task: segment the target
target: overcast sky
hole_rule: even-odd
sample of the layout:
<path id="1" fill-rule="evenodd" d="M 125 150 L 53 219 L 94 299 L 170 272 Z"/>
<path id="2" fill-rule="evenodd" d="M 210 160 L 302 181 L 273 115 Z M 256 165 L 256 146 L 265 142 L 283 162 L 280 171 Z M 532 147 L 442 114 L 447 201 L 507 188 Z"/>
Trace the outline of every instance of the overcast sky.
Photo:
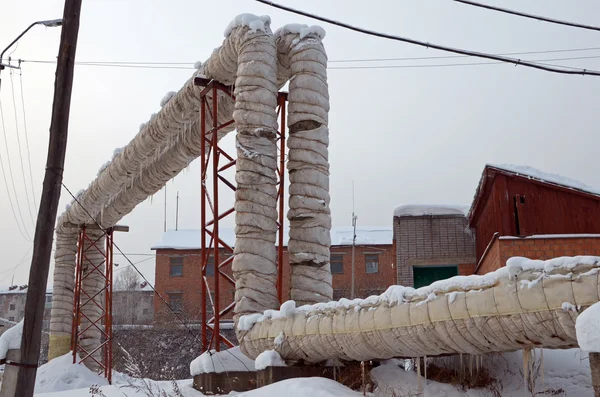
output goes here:
<path id="1" fill-rule="evenodd" d="M 321 23 L 328 33 L 324 42 L 329 55 L 331 204 L 334 227 L 351 225 L 353 179 L 355 183 L 358 226 L 391 226 L 394 206 L 407 203 L 470 204 L 485 162 L 523 164 L 576 179 L 600 188 L 598 166 L 600 77 L 560 75 L 511 65 L 431 66 L 485 61 L 467 58 L 341 63 L 334 61 L 364 59 L 446 56 L 450 54 L 368 36 Z M 186 62 L 189 70 L 76 66 L 64 182 L 73 192 L 86 187 L 96 176 L 98 168 L 111 157 L 113 150 L 128 143 L 137 134 L 139 125 L 160 108 L 159 103 L 166 91 L 178 90 L 191 74 L 194 61 L 205 60 L 222 41 L 224 28 L 238 13 L 270 14 L 273 30 L 289 22 L 316 24 L 312 20 L 280 11 L 250 0 L 193 1 L 189 0 L 84 0 L 77 52 L 77 61 Z M 477 51 L 499 53 L 596 48 L 600 33 L 555 25 L 470 7 L 448 0 L 357 1 L 278 0 L 284 4 L 374 30 Z M 39 202 L 46 157 L 55 68 L 53 64 L 23 63 L 22 68 L 23 92 L 36 198 Z M 21 173 L 10 73 L 4 70 L 0 95 L 9 150 L 0 135 L 0 154 L 8 173 L 8 154 L 23 220 L 30 236 L 34 230 L 25 193 L 25 181 L 29 179 L 18 71 L 13 77 L 18 121 L 26 180 Z M 3 181 L 0 181 L 0 284 L 15 283 L 27 283 L 31 244 L 19 234 Z M 130 233 L 117 235 L 115 241 L 127 253 L 148 254 L 163 232 L 164 195 L 163 191 L 139 206 L 121 222 L 130 226 Z M 34 20 L 62 18 L 63 0 L 23 0 L 4 3 L 0 17 L 0 46 L 4 47 Z M 496 5 L 599 26 L 600 3 L 591 0 L 572 2 L 541 0 L 487 1 Z M 168 184 L 168 226 L 174 228 L 175 194 L 181 194 L 179 228 L 199 228 L 199 165 L 197 161 Z M 61 29 L 36 27 L 21 39 L 12 57 L 27 60 L 55 60 Z M 522 59 L 541 60 L 572 57 L 598 57 L 585 59 L 546 61 L 552 63 L 600 70 L 600 50 L 517 55 Z M 334 69 L 339 66 L 418 65 L 404 68 Z M 154 259 L 139 264 L 149 279 L 154 280 Z M 60 212 L 70 199 L 64 190 L 61 196 Z M 227 137 L 225 146 L 233 149 L 233 135 Z M 142 261 L 147 256 L 131 255 L 131 260 Z M 13 272 L 23 255 L 26 261 Z M 115 263 L 127 264 L 122 258 L 115 257 Z M 38 214 L 30 205 L 33 218 Z"/>

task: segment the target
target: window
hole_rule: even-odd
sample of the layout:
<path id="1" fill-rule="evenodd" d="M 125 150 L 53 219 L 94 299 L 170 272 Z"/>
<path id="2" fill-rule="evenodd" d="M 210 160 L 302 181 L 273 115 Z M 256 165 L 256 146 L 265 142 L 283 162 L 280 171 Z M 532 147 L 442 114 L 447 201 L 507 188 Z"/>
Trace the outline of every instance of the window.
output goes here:
<path id="1" fill-rule="evenodd" d="M 209 255 L 207 264 L 206 265 L 206 276 L 214 276 L 215 270 L 214 261 L 214 257 L 211 253 L 211 255 Z"/>
<path id="2" fill-rule="evenodd" d="M 173 277 L 179 277 L 183 276 L 183 257 L 179 256 L 177 257 L 170 257 L 170 276 Z"/>
<path id="3" fill-rule="evenodd" d="M 46 303 L 52 303 L 52 295 L 48 295 L 47 297 L 46 295 Z"/>
<path id="4" fill-rule="evenodd" d="M 16 310 L 15 304 L 10 304 L 9 306 L 9 310 L 13 311 Z"/>
<path id="5" fill-rule="evenodd" d="M 367 274 L 372 273 L 377 273 L 378 271 L 378 255 L 376 254 L 365 254 L 366 272 Z"/>
<path id="6" fill-rule="evenodd" d="M 343 273 L 343 254 L 331 254 L 330 262 L 331 268 L 331 273 L 334 274 L 339 274 Z"/>
<path id="7" fill-rule="evenodd" d="M 15 320 L 15 318 L 11 316 L 10 318 L 9 316 L 9 321 L 14 322 Z"/>
<path id="8" fill-rule="evenodd" d="M 333 300 L 337 301 L 344 297 L 344 295 L 345 291 L 342 289 L 333 289 Z"/>
<path id="9" fill-rule="evenodd" d="M 144 314 L 142 315 L 147 315 L 148 314 L 148 310 L 146 307 L 145 309 L 143 309 L 142 313 Z"/>
<path id="10" fill-rule="evenodd" d="M 170 293 L 168 294 L 169 300 L 169 304 L 174 312 L 179 313 L 183 310 L 183 294 L 181 293 Z"/>

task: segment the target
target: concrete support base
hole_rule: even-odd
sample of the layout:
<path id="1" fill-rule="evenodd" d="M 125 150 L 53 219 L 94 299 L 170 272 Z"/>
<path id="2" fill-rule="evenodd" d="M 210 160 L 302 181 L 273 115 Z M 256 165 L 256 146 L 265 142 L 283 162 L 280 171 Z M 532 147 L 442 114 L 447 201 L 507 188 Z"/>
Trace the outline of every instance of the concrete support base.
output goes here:
<path id="1" fill-rule="evenodd" d="M 4 371 L 1 384 L 0 391 L 0 397 L 16 397 L 17 376 L 18 376 L 19 367 L 12 365 L 7 364 Z M 20 362 L 20 349 L 12 349 L 7 351 L 6 362 Z"/>

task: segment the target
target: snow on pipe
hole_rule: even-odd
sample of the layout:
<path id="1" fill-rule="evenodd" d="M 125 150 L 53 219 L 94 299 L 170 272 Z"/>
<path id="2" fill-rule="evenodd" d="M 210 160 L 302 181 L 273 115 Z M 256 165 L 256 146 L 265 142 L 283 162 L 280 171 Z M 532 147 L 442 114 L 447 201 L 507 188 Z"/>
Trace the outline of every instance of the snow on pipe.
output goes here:
<path id="1" fill-rule="evenodd" d="M 415 290 L 397 286 L 390 287 L 383 295 L 360 300 L 323 303 L 295 308 L 292 301 L 286 302 L 280 310 L 245 316 L 239 318 L 238 331 L 244 353 L 255 359 L 261 352 L 275 349 L 286 361 L 303 360 L 309 362 L 317 362 L 329 359 L 356 360 L 388 359 L 394 357 L 418 357 L 460 353 L 480 354 L 541 347 L 550 348 L 569 348 L 577 346 L 575 323 L 579 310 L 600 301 L 600 257 L 563 257 L 547 261 L 533 261 L 513 257 L 505 267 L 483 276 L 460 276 L 434 283 L 430 286 Z"/>

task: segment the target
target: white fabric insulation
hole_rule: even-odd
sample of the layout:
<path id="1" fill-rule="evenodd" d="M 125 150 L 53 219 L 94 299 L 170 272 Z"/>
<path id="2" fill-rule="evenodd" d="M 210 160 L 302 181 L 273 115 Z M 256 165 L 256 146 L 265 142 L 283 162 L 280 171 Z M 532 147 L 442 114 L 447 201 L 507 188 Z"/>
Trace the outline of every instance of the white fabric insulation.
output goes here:
<path id="1" fill-rule="evenodd" d="M 288 111 L 288 121 L 289 135 L 287 141 L 289 150 L 287 166 L 290 180 L 288 217 L 290 225 L 288 249 L 291 268 L 291 281 L 290 298 L 300 305 L 331 301 L 333 292 L 330 267 L 331 221 L 329 206 L 330 198 L 329 194 L 328 127 L 329 96 L 326 73 L 327 57 L 318 30 L 304 25 L 285 25 L 275 33 L 278 50 L 278 59 L 281 65 L 279 81 L 289 80 Z"/>
<path id="2" fill-rule="evenodd" d="M 317 362 L 329 359 L 356 360 L 386 359 L 394 357 L 418 357 L 460 353 L 480 354 L 541 347 L 550 348 L 571 348 L 577 346 L 575 323 L 578 313 L 561 308 L 566 301 L 585 309 L 600 300 L 598 262 L 592 265 L 584 261 L 569 269 L 557 268 L 546 271 L 526 270 L 516 275 L 501 277 L 488 285 L 466 286 L 462 289 L 438 290 L 433 296 L 414 293 L 405 294 L 401 300 L 374 300 L 370 303 L 342 305 L 318 304 L 311 308 L 300 308 L 291 316 L 276 315 L 253 324 L 245 324 L 253 318 L 247 315 L 239 320 L 248 330 L 239 332 L 242 350 L 251 358 L 257 357 L 262 351 L 275 349 L 286 361 L 303 360 L 309 362 Z M 275 340 L 282 332 L 285 336 L 285 343 L 277 345 Z"/>

